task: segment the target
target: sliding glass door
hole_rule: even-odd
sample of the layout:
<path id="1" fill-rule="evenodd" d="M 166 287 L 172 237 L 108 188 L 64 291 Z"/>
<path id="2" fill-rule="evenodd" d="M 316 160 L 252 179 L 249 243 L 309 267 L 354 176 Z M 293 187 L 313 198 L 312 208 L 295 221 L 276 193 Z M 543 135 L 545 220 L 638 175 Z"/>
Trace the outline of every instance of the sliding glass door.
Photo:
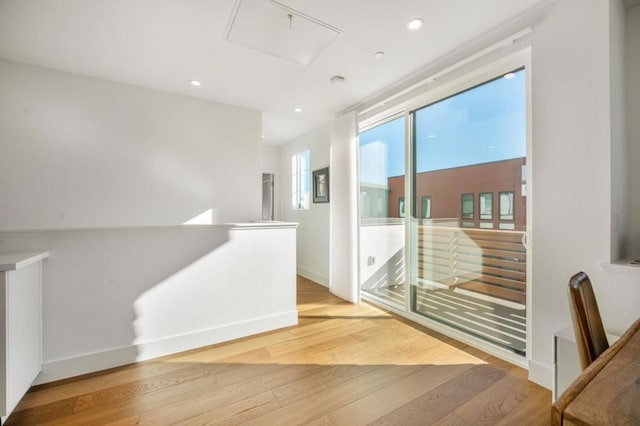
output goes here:
<path id="1" fill-rule="evenodd" d="M 525 247 L 527 194 L 526 187 L 527 144 L 525 71 L 521 69 L 418 109 L 412 113 L 414 154 L 412 175 L 413 183 L 413 203 L 416 226 L 412 227 L 415 261 L 411 282 L 411 311 L 516 353 L 524 355 L 526 350 L 526 274 L 527 251 Z"/>
<path id="2" fill-rule="evenodd" d="M 380 302 L 404 310 L 406 297 L 405 276 L 405 229 L 404 218 L 406 214 L 404 189 L 405 171 L 405 116 L 400 117 L 379 123 L 361 132 L 359 136 L 360 202 L 360 284 L 363 294 Z"/>
<path id="3" fill-rule="evenodd" d="M 396 107 L 403 111 L 362 128 L 359 135 L 360 218 L 359 265 L 361 293 L 365 299 L 388 306 L 406 317 L 460 337 L 467 336 L 482 347 L 524 356 L 527 349 L 527 178 L 527 86 L 525 68 L 520 68 L 489 78 L 474 77 L 475 84 L 461 83 L 458 90 L 439 87 L 440 97 L 426 93 L 424 103 L 417 97 Z"/>

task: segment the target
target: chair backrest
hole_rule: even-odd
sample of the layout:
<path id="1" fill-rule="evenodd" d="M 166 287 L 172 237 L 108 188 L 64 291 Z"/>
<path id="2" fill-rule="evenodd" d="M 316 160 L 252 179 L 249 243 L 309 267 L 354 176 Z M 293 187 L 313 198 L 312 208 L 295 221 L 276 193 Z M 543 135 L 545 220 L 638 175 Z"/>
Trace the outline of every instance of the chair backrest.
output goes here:
<path id="1" fill-rule="evenodd" d="M 570 278 L 569 286 L 570 306 L 579 355 L 582 369 L 586 369 L 597 357 L 609 347 L 593 289 L 589 277 L 582 271 Z"/>

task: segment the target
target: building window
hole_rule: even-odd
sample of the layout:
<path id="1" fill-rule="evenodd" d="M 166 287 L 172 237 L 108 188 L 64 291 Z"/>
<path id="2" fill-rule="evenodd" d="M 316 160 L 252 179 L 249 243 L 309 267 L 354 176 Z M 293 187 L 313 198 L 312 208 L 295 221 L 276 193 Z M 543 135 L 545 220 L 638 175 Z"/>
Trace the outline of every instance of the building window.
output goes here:
<path id="1" fill-rule="evenodd" d="M 502 220 L 514 220 L 514 191 L 510 191 L 506 192 L 499 192 L 499 210 L 500 214 L 499 219 Z"/>
<path id="2" fill-rule="evenodd" d="M 479 216 L 481 220 L 493 220 L 493 193 L 479 193 Z"/>
<path id="3" fill-rule="evenodd" d="M 405 199 L 404 197 L 400 197 L 399 199 L 398 206 L 399 217 L 402 218 L 406 217 L 405 216 Z"/>
<path id="4" fill-rule="evenodd" d="M 307 150 L 295 154 L 291 157 L 292 183 L 292 209 L 309 209 L 310 191 L 310 164 L 309 160 L 310 152 L 307 148 Z"/>
<path id="5" fill-rule="evenodd" d="M 474 194 L 462 194 L 461 198 L 462 212 L 462 219 L 474 219 Z"/>
<path id="6" fill-rule="evenodd" d="M 430 219 L 431 217 L 431 196 L 422 196 L 421 201 L 421 208 L 422 218 Z"/>

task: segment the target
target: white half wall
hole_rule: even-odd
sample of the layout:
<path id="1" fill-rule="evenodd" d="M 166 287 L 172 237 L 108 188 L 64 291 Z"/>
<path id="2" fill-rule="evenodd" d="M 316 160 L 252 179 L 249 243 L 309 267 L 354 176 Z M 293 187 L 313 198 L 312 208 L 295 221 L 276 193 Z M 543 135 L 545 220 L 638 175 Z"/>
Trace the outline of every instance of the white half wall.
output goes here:
<path id="1" fill-rule="evenodd" d="M 0 232 L 0 252 L 31 252 L 46 247 L 52 253 L 43 266 L 43 371 L 37 381 L 42 383 L 195 348 L 296 324 L 295 224 L 270 223 L 265 224 L 162 227 Z"/>
<path id="2" fill-rule="evenodd" d="M 330 203 L 315 203 L 311 202 L 309 210 L 294 210 L 291 206 L 292 183 L 291 156 L 307 148 L 310 150 L 310 167 L 311 171 L 329 166 L 329 124 L 317 128 L 305 134 L 286 145 L 282 146 L 280 150 L 281 155 L 280 184 L 281 204 L 280 217 L 285 222 L 298 222 L 297 239 L 297 270 L 300 275 L 325 286 L 329 287 L 329 227 L 330 221 L 329 217 Z M 330 168 L 330 202 L 335 189 L 333 176 Z"/>
<path id="3" fill-rule="evenodd" d="M 261 116 L 259 112 L 122 84 L 0 60 L 0 133 L 2 137 L 2 152 L 0 156 L 0 229 L 64 228 L 114 226 L 165 225 L 181 224 L 206 211 L 212 223 L 239 222 L 259 219 L 261 211 L 261 171 L 262 167 Z"/>

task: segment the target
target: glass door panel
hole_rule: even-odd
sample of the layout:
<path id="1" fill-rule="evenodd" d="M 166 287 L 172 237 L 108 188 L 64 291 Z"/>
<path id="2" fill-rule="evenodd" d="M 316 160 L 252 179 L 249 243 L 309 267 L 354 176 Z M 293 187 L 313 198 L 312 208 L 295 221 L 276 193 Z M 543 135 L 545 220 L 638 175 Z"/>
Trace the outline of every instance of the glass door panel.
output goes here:
<path id="1" fill-rule="evenodd" d="M 405 227 L 403 218 L 405 217 L 405 118 L 402 116 L 359 133 L 360 242 L 359 258 L 360 266 L 360 285 L 362 294 L 380 302 L 405 310 Z"/>
<path id="2" fill-rule="evenodd" d="M 412 273 L 411 308 L 414 312 L 522 355 L 526 354 L 526 273 L 527 251 L 523 245 L 526 229 L 526 105 L 525 70 L 518 70 L 435 103 L 413 112 L 414 130 L 413 203 L 416 207 L 417 226 L 412 231 L 416 267 Z"/>

